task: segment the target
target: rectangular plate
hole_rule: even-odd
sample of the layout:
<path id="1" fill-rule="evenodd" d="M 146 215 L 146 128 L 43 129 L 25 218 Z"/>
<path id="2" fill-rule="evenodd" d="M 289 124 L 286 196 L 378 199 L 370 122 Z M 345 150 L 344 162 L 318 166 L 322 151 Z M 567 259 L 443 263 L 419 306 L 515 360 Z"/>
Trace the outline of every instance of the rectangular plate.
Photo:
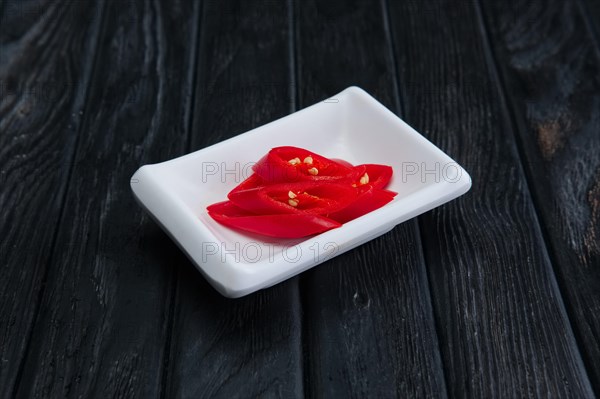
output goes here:
<path id="1" fill-rule="evenodd" d="M 332 98 L 230 139 L 187 155 L 163 163 L 143 166 L 131 178 L 131 187 L 136 198 L 188 256 L 205 277 L 219 292 L 228 297 L 239 297 L 278 283 L 385 233 L 396 225 L 466 193 L 472 185 L 467 172 L 443 152 L 360 88 L 350 87 Z M 343 159 L 353 164 L 374 163 L 393 166 L 394 175 L 388 189 L 399 193 L 394 201 L 375 211 L 322 234 L 298 240 L 280 240 L 241 233 L 220 225 L 207 215 L 206 206 L 225 200 L 228 192 L 252 173 L 252 165 L 272 148 L 278 146 L 298 146 L 331 158 Z"/>

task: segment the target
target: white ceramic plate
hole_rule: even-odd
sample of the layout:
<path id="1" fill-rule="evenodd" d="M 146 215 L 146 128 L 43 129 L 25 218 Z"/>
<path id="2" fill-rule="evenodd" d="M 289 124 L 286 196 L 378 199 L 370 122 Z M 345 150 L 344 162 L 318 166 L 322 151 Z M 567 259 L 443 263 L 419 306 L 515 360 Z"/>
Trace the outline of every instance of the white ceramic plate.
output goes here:
<path id="1" fill-rule="evenodd" d="M 464 194 L 471 186 L 471 179 L 462 167 L 360 88 L 350 87 L 332 98 L 223 142 L 163 163 L 142 166 L 130 180 L 134 196 L 180 247 L 215 288 L 226 297 L 239 297 L 278 283 L 385 233 L 398 224 Z M 395 173 L 388 189 L 399 192 L 394 201 L 375 211 L 322 234 L 299 240 L 280 240 L 244 234 L 222 226 L 209 217 L 205 209 L 210 204 L 225 200 L 228 192 L 251 173 L 251 166 L 272 148 L 279 146 L 298 146 L 331 158 L 345 159 L 353 164 L 372 163 L 391 165 Z"/>

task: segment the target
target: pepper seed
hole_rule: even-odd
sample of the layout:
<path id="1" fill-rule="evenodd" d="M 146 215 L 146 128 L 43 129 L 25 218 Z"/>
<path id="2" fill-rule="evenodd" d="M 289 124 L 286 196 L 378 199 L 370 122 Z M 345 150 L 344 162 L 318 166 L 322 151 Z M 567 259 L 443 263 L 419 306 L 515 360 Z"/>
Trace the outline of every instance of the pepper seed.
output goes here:
<path id="1" fill-rule="evenodd" d="M 363 185 L 369 183 L 369 177 L 367 173 L 365 173 L 360 179 L 360 184 Z"/>

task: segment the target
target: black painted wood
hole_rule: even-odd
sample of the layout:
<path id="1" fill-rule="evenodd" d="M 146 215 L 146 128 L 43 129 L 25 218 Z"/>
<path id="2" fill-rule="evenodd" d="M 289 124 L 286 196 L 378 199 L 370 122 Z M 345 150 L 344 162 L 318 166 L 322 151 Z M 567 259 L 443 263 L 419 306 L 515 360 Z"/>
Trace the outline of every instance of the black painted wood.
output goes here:
<path id="1" fill-rule="evenodd" d="M 580 7 L 580 11 L 583 15 L 586 20 L 587 24 L 587 29 L 591 31 L 594 36 L 597 49 L 600 51 L 599 45 L 600 41 L 600 1 L 596 0 L 578 0 L 578 4 Z"/>
<path id="2" fill-rule="evenodd" d="M 95 63 L 91 92 L 82 114 L 83 121 L 65 205 L 36 322 L 18 388 L 18 397 L 158 397 L 160 392 L 165 342 L 168 336 L 169 309 L 175 274 L 172 268 L 184 259 L 179 251 L 133 200 L 129 187 L 130 176 L 141 164 L 160 161 L 183 153 L 189 117 L 195 26 L 199 9 L 195 3 L 176 1 L 132 1 L 110 0 L 107 5 Z"/>
<path id="3" fill-rule="evenodd" d="M 430 0 L 270 1 L 92 0 L 0 0 L 0 389 L 0 397 L 447 397 L 593 397 L 589 379 L 599 392 L 598 298 L 600 171 L 599 151 L 600 7 L 597 0 L 550 1 Z M 475 179 L 472 193 L 285 283 L 238 300 L 225 299 L 215 292 L 153 221 L 132 200 L 128 180 L 140 164 L 158 162 L 215 143 L 325 98 L 352 84 L 361 85 L 467 167 Z"/>
<path id="4" fill-rule="evenodd" d="M 600 392 L 600 275 L 600 57 L 591 32 L 585 29 L 585 20 L 576 2 L 526 1 L 511 0 L 504 2 L 483 1 L 483 8 L 489 28 L 492 47 L 505 83 L 505 91 L 513 112 L 531 186 L 551 248 L 552 257 L 586 365 L 596 391 Z"/>
<path id="5" fill-rule="evenodd" d="M 398 227 L 388 234 L 316 267 L 302 275 L 302 287 L 304 310 L 305 390 L 310 397 L 357 397 L 446 397 L 446 392 L 430 300 L 427 280 L 416 221 L 411 221 Z M 351 85 L 357 85 L 370 92 L 391 109 L 398 110 L 394 66 L 382 3 L 356 0 L 345 2 L 326 2 L 308 1 L 296 3 L 298 74 L 300 105 L 304 107 L 333 95 Z"/>
<path id="6" fill-rule="evenodd" d="M 449 391 L 452 397 L 589 397 L 593 395 L 567 316 L 540 230 L 516 147 L 514 137 L 482 29 L 477 6 L 471 1 L 458 2 L 438 0 L 425 3 L 413 1 L 390 1 L 400 83 L 408 121 L 467 168 L 473 179 L 473 188 L 467 196 L 428 213 L 420 219 L 436 317 L 438 321 L 442 354 Z"/>
<path id="7" fill-rule="evenodd" d="M 82 119 L 80 112 L 84 106 L 96 44 L 101 6 L 78 1 L 16 1 L 3 1 L 0 23 L 0 302 L 0 397 L 9 397 L 14 390 L 31 329 L 38 307 L 38 300 L 62 207 L 70 165 Z"/>
<path id="8" fill-rule="evenodd" d="M 173 326 L 167 397 L 208 398 L 302 397 L 301 313 L 297 277 L 276 286 L 236 300 L 225 298 L 212 289 L 192 264 L 179 270 L 175 321 Z M 221 1 L 208 0 L 204 4 L 200 36 L 200 45 L 191 149 L 195 150 L 218 142 L 286 115 L 294 110 L 294 91 L 290 49 L 289 10 L 287 2 L 233 0 Z"/>

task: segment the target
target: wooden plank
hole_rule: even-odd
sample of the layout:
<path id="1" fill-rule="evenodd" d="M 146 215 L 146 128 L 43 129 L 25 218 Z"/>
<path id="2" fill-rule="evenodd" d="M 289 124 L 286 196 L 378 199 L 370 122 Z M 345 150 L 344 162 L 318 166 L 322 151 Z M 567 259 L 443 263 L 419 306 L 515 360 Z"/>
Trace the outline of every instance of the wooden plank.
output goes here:
<path id="1" fill-rule="evenodd" d="M 511 0 L 503 2 L 483 1 L 483 8 L 489 28 L 492 46 L 505 86 L 505 91 L 513 113 L 529 180 L 544 229 L 551 247 L 552 258 L 588 371 L 597 392 L 600 392 L 600 279 L 600 130 L 600 56 L 592 33 L 586 29 L 586 22 L 575 2 L 555 2 L 544 0 L 534 2 Z"/>
<path id="2" fill-rule="evenodd" d="M 600 1 L 596 0 L 578 0 L 580 11 L 583 15 L 586 20 L 587 24 L 586 28 L 591 31 L 596 43 L 597 48 L 600 41 Z"/>
<path id="3" fill-rule="evenodd" d="M 38 305 L 38 300 L 63 203 L 67 177 L 81 120 L 80 112 L 85 102 L 99 25 L 101 4 L 93 5 L 80 1 L 15 1 L 3 1 L 0 25 L 0 144 L 0 263 L 0 397 L 11 397 L 14 389 Z"/>
<path id="4" fill-rule="evenodd" d="M 164 343 L 168 334 L 168 320 L 175 275 L 173 267 L 183 260 L 180 252 L 134 201 L 128 186 L 131 175 L 141 164 L 164 160 L 183 152 L 189 118 L 198 3 L 178 1 L 129 1 L 113 0 L 108 2 L 93 77 L 93 89 L 82 113 L 84 120 L 66 198 L 65 212 L 62 218 L 38 315 L 17 393 L 21 397 L 158 397 L 161 390 Z M 49 48 L 53 53 L 61 50 Z"/>
<path id="5" fill-rule="evenodd" d="M 180 269 L 176 303 L 177 313 L 173 328 L 167 397 L 200 397 L 221 398 L 244 397 L 302 397 L 301 316 L 297 278 L 236 300 L 224 298 L 209 286 L 200 273 L 190 264 Z M 283 116 L 294 110 L 292 78 L 293 74 L 290 63 L 289 8 L 287 3 L 280 1 L 212 0 L 205 3 L 201 25 L 197 88 L 191 149 L 195 150 L 218 142 Z"/>
<path id="6" fill-rule="evenodd" d="M 593 397 L 592 391 L 562 301 L 539 227 L 517 151 L 513 134 L 486 42 L 482 34 L 480 14 L 472 1 L 435 0 L 428 3 L 390 1 L 399 76 L 408 121 L 468 169 L 473 179 L 473 188 L 467 196 L 437 209 L 421 218 L 423 237 L 443 357 L 450 397 Z"/>
<path id="7" fill-rule="evenodd" d="M 304 274 L 302 278 L 304 313 L 306 392 L 313 397 L 446 397 L 446 390 L 436 335 L 427 279 L 416 221 L 411 221 L 397 227 L 393 231 L 358 248 L 333 259 Z M 383 4 L 364 0 L 345 2 L 324 2 L 312 1 L 298 2 L 296 7 L 300 100 L 301 106 L 307 106 L 333 95 L 351 85 L 357 85 L 367 90 L 392 109 L 398 111 L 394 65 Z"/>

